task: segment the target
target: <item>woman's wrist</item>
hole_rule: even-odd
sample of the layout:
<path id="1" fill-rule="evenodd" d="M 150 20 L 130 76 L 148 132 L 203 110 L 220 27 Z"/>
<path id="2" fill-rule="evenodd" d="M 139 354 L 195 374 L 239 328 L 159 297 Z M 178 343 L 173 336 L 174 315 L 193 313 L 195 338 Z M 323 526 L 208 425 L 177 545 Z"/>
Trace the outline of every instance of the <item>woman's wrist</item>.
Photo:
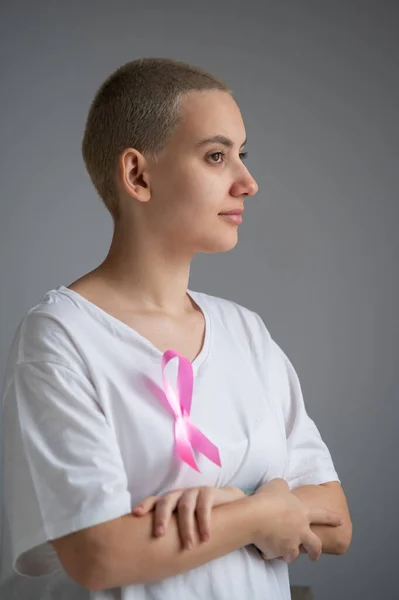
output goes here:
<path id="1" fill-rule="evenodd" d="M 245 491 L 238 487 L 234 486 L 228 486 L 227 490 L 228 489 L 235 494 L 236 494 L 237 498 L 235 499 L 239 500 L 246 497 L 247 495 Z"/>

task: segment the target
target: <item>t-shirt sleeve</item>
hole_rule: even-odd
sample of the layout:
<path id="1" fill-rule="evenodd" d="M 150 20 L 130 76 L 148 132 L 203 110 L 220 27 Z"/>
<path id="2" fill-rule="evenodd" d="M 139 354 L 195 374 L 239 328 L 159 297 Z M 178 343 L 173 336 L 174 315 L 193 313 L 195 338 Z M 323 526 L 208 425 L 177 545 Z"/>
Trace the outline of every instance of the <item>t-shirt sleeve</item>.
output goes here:
<path id="1" fill-rule="evenodd" d="M 282 406 L 287 442 L 287 462 L 285 478 L 291 489 L 306 485 L 316 485 L 332 481 L 340 482 L 329 449 L 323 440 L 315 423 L 308 414 L 305 405 L 299 378 L 290 360 L 277 343 L 271 339 L 272 345 L 277 358 L 277 369 L 281 369 L 280 375 L 282 384 L 281 389 Z"/>
<path id="2" fill-rule="evenodd" d="M 131 513 L 131 502 L 126 473 L 115 434 L 96 399 L 95 389 L 90 380 L 67 366 L 56 362 L 40 361 L 16 363 L 3 404 L 4 482 L 5 511 L 9 522 L 13 568 L 19 574 L 31 576 L 43 575 L 61 568 L 54 547 L 47 541 Z"/>

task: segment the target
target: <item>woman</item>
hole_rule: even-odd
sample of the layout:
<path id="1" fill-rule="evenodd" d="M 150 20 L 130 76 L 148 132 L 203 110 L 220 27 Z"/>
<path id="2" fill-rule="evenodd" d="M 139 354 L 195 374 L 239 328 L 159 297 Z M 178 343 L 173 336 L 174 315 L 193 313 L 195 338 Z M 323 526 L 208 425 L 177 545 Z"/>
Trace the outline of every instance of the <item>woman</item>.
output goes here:
<path id="1" fill-rule="evenodd" d="M 5 494 L 10 524 L 14 570 L 33 577 L 62 568 L 95 599 L 156 600 L 289 598 L 288 564 L 303 551 L 316 561 L 321 552 L 343 554 L 351 541 L 351 523 L 345 498 L 328 449 L 306 411 L 295 369 L 256 313 L 235 303 L 188 289 L 191 261 L 196 252 L 225 252 L 235 247 L 246 199 L 256 194 L 258 187 L 244 163 L 246 135 L 240 111 L 225 83 L 196 67 L 166 59 L 143 59 L 123 65 L 102 84 L 90 108 L 83 141 L 83 157 L 92 182 L 114 221 L 114 234 L 107 257 L 99 266 L 70 285 L 50 290 L 20 323 L 10 352 L 4 392 Z"/>

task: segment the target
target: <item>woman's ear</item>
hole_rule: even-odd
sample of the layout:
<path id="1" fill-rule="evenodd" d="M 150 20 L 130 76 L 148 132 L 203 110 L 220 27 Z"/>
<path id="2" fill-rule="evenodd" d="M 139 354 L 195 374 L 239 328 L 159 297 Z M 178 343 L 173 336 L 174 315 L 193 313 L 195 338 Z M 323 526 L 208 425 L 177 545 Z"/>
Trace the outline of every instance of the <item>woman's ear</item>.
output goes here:
<path id="1" fill-rule="evenodd" d="M 151 198 L 149 172 L 147 166 L 147 161 L 141 153 L 134 149 L 128 148 L 120 155 L 119 162 L 119 176 L 122 189 L 130 196 L 141 202 L 146 202 Z"/>

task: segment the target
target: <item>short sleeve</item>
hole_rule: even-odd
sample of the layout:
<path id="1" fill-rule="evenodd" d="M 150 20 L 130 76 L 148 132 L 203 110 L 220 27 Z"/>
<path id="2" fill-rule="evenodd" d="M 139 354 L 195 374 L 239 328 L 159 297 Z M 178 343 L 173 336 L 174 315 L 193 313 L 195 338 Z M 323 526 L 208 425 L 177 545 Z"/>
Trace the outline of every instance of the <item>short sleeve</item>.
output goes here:
<path id="1" fill-rule="evenodd" d="M 3 402 L 3 455 L 5 512 L 9 523 L 13 568 L 19 574 L 31 576 L 45 575 L 61 568 L 57 555 L 49 540 L 128 514 L 132 509 L 126 474 L 115 434 L 96 400 L 95 390 L 90 380 L 65 365 L 49 361 L 16 363 Z"/>
<path id="2" fill-rule="evenodd" d="M 316 485 L 332 481 L 340 482 L 329 450 L 322 438 L 316 424 L 307 413 L 298 376 L 291 362 L 277 343 L 271 339 L 277 358 L 278 369 L 283 369 L 280 375 L 282 384 L 281 389 L 282 406 L 287 442 L 287 462 L 285 478 L 291 489 L 306 485 Z"/>

